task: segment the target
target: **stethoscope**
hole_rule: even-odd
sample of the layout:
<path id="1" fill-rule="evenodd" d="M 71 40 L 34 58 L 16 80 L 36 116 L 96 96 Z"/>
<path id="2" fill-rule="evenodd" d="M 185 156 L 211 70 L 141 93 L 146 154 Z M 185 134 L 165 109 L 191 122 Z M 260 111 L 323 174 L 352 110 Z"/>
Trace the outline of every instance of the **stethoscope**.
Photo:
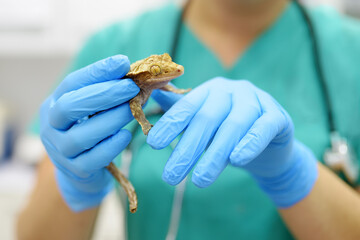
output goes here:
<path id="1" fill-rule="evenodd" d="M 307 11 L 297 0 L 293 0 L 300 12 L 307 26 L 310 38 L 312 43 L 314 62 L 316 73 L 323 93 L 325 104 L 330 133 L 330 148 L 325 151 L 324 156 L 324 163 L 329 167 L 335 171 L 339 171 L 343 172 L 347 180 L 350 184 L 354 183 L 358 179 L 359 171 L 359 166 L 357 163 L 355 154 L 346 138 L 342 137 L 337 130 L 334 123 L 333 116 L 332 106 L 326 81 L 323 67 L 321 63 L 321 59 L 318 40 L 316 36 L 314 25 Z M 178 229 L 180 223 L 182 203 L 184 196 L 187 179 L 186 177 L 175 189 L 174 197 L 170 220 L 166 240 L 175 240 L 177 235 Z M 182 11 L 176 23 L 172 45 L 170 49 L 170 55 L 174 59 L 176 59 L 179 42 L 184 17 L 189 6 L 190 0 L 188 0 L 184 6 Z M 124 174 L 128 177 L 132 158 L 131 145 L 123 152 L 122 159 L 122 164 L 121 168 Z M 148 117 L 161 114 L 162 113 L 161 109 L 154 109 L 147 113 Z M 134 134 L 138 129 L 138 124 L 130 131 Z M 171 145 L 172 148 L 176 147 L 174 142 Z M 125 218 L 125 224 L 127 222 Z"/>

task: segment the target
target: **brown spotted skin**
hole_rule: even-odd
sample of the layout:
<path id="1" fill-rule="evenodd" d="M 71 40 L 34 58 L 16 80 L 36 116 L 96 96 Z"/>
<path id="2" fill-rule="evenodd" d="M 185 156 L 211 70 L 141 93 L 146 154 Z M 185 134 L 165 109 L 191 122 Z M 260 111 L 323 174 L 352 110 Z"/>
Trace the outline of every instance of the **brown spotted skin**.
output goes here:
<path id="1" fill-rule="evenodd" d="M 131 64 L 130 70 L 126 76 L 133 79 L 133 80 L 137 85 L 140 89 L 140 91 L 137 96 L 130 100 L 129 104 L 133 117 L 138 121 L 142 128 L 143 133 L 147 135 L 153 125 L 147 120 L 143 111 L 142 107 L 146 102 L 150 96 L 153 90 L 159 89 L 176 93 L 183 94 L 190 91 L 192 89 L 176 89 L 168 84 L 171 80 L 180 76 L 185 72 L 183 66 L 174 63 L 169 55 L 166 53 L 161 55 L 153 55 L 149 57 Z"/>
<path id="2" fill-rule="evenodd" d="M 144 99 L 146 103 L 147 98 L 144 96 L 144 91 L 142 92 L 140 91 L 138 95 L 132 99 L 131 99 L 129 103 L 132 114 L 137 121 L 138 121 L 141 126 L 142 130 L 145 135 L 148 135 L 148 133 L 152 127 L 153 126 L 146 118 L 142 108 Z"/>

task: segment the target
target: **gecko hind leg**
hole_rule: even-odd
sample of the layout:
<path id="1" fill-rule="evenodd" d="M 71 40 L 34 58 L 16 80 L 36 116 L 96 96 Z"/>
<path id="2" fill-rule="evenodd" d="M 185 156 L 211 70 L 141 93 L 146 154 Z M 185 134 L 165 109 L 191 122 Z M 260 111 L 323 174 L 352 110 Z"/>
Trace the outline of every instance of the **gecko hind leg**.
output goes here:
<path id="1" fill-rule="evenodd" d="M 137 96 L 132 99 L 131 99 L 129 103 L 132 114 L 136 120 L 137 120 L 141 127 L 144 134 L 147 135 L 148 135 L 148 133 L 153 126 L 146 118 L 142 108 L 141 101 L 141 97 L 142 96 L 138 95 Z"/>

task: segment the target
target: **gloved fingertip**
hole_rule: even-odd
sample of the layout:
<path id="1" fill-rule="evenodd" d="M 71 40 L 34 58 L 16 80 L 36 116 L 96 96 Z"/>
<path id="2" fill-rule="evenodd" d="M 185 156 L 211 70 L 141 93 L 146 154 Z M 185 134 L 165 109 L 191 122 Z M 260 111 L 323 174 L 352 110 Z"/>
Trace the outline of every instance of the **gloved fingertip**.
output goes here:
<path id="1" fill-rule="evenodd" d="M 169 184 L 173 186 L 174 186 L 180 183 L 182 179 L 181 179 L 176 175 L 171 172 L 164 170 L 163 175 L 162 173 L 162 177 L 163 181 L 164 181 Z"/>
<path id="2" fill-rule="evenodd" d="M 200 188 L 205 188 L 211 185 L 213 182 L 212 180 L 204 176 L 199 174 L 198 172 L 194 171 L 192 177 L 192 181 L 194 184 L 196 186 Z"/>
<path id="3" fill-rule="evenodd" d="M 242 167 L 249 163 L 249 162 L 253 159 L 248 156 L 240 151 L 235 151 L 231 153 L 229 158 L 230 162 L 233 166 L 240 167 Z"/>
<path id="4" fill-rule="evenodd" d="M 158 150 L 165 148 L 164 144 L 157 136 L 156 132 L 153 127 L 149 132 L 146 140 L 147 142 L 153 149 Z"/>
<path id="5" fill-rule="evenodd" d="M 152 149 L 156 150 L 160 150 L 164 148 L 162 147 L 161 147 L 155 144 L 151 143 L 148 142 L 148 143 Z"/>
<path id="6" fill-rule="evenodd" d="M 240 163 L 242 162 L 241 159 L 241 155 L 239 150 L 238 149 L 234 149 L 234 151 L 230 154 L 229 159 L 230 163 L 234 166 L 239 166 L 243 165 Z"/>
<path id="7" fill-rule="evenodd" d="M 99 78 L 106 80 L 121 78 L 127 74 L 130 69 L 130 62 L 127 56 L 121 55 L 116 55 L 109 57 L 99 61 L 87 67 L 91 74 L 89 75 L 96 79 Z"/>
<path id="8" fill-rule="evenodd" d="M 102 146 L 105 148 L 101 151 L 107 151 L 105 152 L 111 155 L 111 157 L 105 157 L 110 161 L 112 161 L 114 157 L 122 151 L 128 146 L 131 141 L 132 137 L 132 135 L 129 131 L 125 129 L 122 129 L 116 133 L 107 140 L 108 142 L 108 144 Z"/>
<path id="9" fill-rule="evenodd" d="M 179 99 L 183 97 L 181 94 L 178 94 L 170 92 L 164 91 L 157 89 L 155 90 L 154 90 L 151 96 L 161 107 L 164 111 L 166 111 L 171 108 L 172 105 L 176 103 Z"/>
<path id="10" fill-rule="evenodd" d="M 234 160 L 238 158 L 239 156 L 239 150 L 237 146 L 232 152 L 231 151 L 229 158 L 231 162 L 232 158 Z"/>
<path id="11" fill-rule="evenodd" d="M 116 55 L 106 58 L 105 61 L 108 67 L 110 67 L 111 70 L 115 70 L 116 69 L 121 68 L 127 72 L 130 70 L 130 62 L 127 56 L 119 54 L 120 55 Z"/>
<path id="12" fill-rule="evenodd" d="M 135 83 L 132 79 L 128 78 L 124 78 L 126 79 L 121 79 L 121 81 L 119 81 L 119 85 L 123 88 L 127 88 L 123 90 L 125 90 L 125 91 L 130 93 L 135 94 L 139 93 L 140 89 Z"/>
<path id="13" fill-rule="evenodd" d="M 118 133 L 119 137 L 121 137 L 124 141 L 125 142 L 131 143 L 130 142 L 132 138 L 132 135 L 130 131 L 126 129 L 121 129 Z"/>

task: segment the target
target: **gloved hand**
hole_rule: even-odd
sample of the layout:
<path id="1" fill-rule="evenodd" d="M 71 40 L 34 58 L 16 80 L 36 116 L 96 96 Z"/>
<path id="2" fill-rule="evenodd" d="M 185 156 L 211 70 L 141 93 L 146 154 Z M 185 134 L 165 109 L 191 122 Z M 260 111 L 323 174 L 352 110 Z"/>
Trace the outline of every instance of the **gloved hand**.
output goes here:
<path id="1" fill-rule="evenodd" d="M 253 177 L 278 207 L 289 207 L 301 200 L 310 192 L 317 178 L 317 170 L 316 159 L 309 149 L 294 139 L 294 129 L 292 121 L 287 113 L 270 95 L 256 87 L 247 81 L 234 81 L 222 78 L 216 78 L 201 85 L 179 100 L 179 96 L 155 93 L 154 97 L 163 107 L 176 102 L 155 125 L 149 132 L 147 141 L 154 149 L 161 149 L 169 145 L 183 130 L 184 133 L 170 157 L 163 172 L 163 179 L 170 184 L 174 185 L 183 180 L 193 167 L 197 163 L 192 176 L 193 183 L 200 187 L 206 187 L 213 183 L 228 164 L 246 169 Z M 205 153 L 198 163 L 200 157 L 206 148 Z"/>
<path id="2" fill-rule="evenodd" d="M 131 135 L 127 130 L 121 129 L 133 118 L 127 101 L 137 95 L 139 89 L 131 79 L 120 79 L 128 72 L 130 65 L 127 56 L 118 55 L 100 61 L 74 72 L 67 76 L 50 97 L 42 104 L 40 113 L 41 127 L 41 132 L 40 136 L 50 158 L 56 167 L 56 180 L 61 194 L 70 208 L 75 211 L 79 211 L 99 205 L 103 198 L 111 189 L 113 185 L 112 177 L 104 168 L 130 143 Z"/>

